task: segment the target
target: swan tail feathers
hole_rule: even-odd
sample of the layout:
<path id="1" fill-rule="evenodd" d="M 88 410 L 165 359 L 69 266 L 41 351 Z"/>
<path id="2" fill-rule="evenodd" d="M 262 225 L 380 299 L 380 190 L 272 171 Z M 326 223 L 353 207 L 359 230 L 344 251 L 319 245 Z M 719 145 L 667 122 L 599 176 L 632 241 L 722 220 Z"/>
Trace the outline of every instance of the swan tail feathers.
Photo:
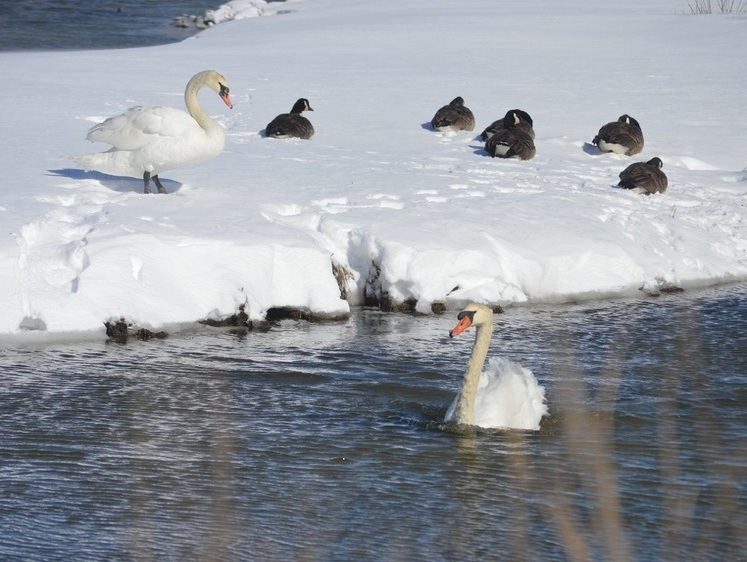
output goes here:
<path id="1" fill-rule="evenodd" d="M 95 153 L 75 156 L 71 159 L 78 164 L 86 171 L 95 171 L 106 174 L 118 176 L 124 176 L 140 178 L 143 176 L 144 170 L 135 167 L 129 162 L 128 153 L 115 151 L 107 151 L 109 152 Z"/>

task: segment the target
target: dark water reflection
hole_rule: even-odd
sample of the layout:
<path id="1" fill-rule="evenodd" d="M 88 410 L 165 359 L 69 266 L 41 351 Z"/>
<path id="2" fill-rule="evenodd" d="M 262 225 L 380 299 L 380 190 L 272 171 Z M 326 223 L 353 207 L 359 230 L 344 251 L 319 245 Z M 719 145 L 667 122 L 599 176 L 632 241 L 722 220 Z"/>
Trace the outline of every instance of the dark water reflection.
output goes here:
<path id="1" fill-rule="evenodd" d="M 221 5 L 223 1 L 189 0 L 163 0 L 145 2 L 141 0 L 99 0 L 95 2 L 83 0 L 5 0 L 0 3 L 0 51 L 128 48 L 158 45 L 176 42 L 195 34 L 196 29 L 178 29 L 171 24 L 173 19 L 184 14 L 200 15 Z"/>
<path id="2" fill-rule="evenodd" d="M 747 549 L 743 531 L 746 511 L 747 288 L 743 286 L 656 299 L 514 309 L 498 317 L 491 354 L 505 356 L 531 369 L 546 389 L 551 411 L 539 432 L 497 431 L 455 433 L 439 423 L 455 393 L 472 342 L 447 339 L 455 314 L 427 318 L 362 311 L 343 324 L 287 323 L 269 333 L 240 336 L 203 327 L 160 341 L 113 344 L 85 342 L 6 345 L 0 353 L 3 391 L 0 412 L 0 558 L 32 560 L 198 560 L 738 560 Z"/>

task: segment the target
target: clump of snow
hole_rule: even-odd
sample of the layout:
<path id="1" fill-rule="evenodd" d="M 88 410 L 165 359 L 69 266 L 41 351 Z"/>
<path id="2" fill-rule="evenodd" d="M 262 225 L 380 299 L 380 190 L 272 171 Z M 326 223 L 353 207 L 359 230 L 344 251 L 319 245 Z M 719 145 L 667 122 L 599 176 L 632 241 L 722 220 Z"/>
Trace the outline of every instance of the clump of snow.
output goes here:
<path id="1" fill-rule="evenodd" d="M 222 5 L 214 10 L 208 10 L 203 14 L 187 14 L 174 18 L 172 25 L 181 28 L 193 28 L 197 30 L 202 30 L 220 23 L 229 21 L 270 15 L 279 12 L 269 8 L 268 3 L 264 0 L 233 0 Z"/>
<path id="2" fill-rule="evenodd" d="M 747 236 L 745 232 L 747 103 L 744 91 L 746 37 L 743 18 L 685 16 L 679 3 L 636 0 L 622 4 L 542 1 L 530 3 L 368 0 L 354 2 L 286 2 L 280 17 L 243 19 L 212 28 L 178 44 L 129 50 L 43 53 L 0 53 L 0 72 L 13 78 L 3 88 L 0 224 L 5 235 L 0 245 L 0 335 L 97 331 L 114 319 L 157 331 L 163 326 L 229 317 L 242 307 L 251 320 L 260 320 L 273 308 L 294 308 L 334 318 L 365 302 L 406 303 L 422 313 L 475 301 L 504 305 L 597 298 L 692 288 L 747 279 Z M 69 156 L 108 148 L 84 141 L 90 125 L 135 105 L 182 105 L 183 88 L 194 73 L 212 67 L 227 77 L 235 107 L 231 112 L 208 90 L 201 92 L 200 102 L 227 130 L 226 150 L 214 160 L 161 174 L 169 195 L 142 195 L 142 179 L 113 177 L 77 169 Z M 537 156 L 529 161 L 491 159 L 474 133 L 436 134 L 427 124 L 434 111 L 459 94 L 476 116 L 478 131 L 513 108 L 522 108 L 534 118 Z M 600 153 L 588 144 L 601 126 L 625 113 L 639 120 L 646 140 L 642 154 L 631 157 Z M 266 124 L 302 96 L 310 99 L 316 135 L 309 141 L 266 139 L 259 134 Z M 615 188 L 619 172 L 632 162 L 660 156 L 670 183 L 666 193 L 646 196 Z"/>
<path id="3" fill-rule="evenodd" d="M 233 0 L 222 5 L 218 8 L 214 10 L 208 10 L 206 13 L 206 19 L 214 24 L 221 23 L 227 21 L 256 17 L 264 15 L 267 4 L 264 0 Z"/>

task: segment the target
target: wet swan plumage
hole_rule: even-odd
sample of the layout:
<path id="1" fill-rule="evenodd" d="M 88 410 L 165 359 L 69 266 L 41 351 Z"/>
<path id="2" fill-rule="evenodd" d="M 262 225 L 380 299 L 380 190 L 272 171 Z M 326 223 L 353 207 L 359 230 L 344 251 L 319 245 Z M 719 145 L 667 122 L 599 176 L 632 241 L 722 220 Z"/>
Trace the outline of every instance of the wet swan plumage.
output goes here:
<path id="1" fill-rule="evenodd" d="M 476 327 L 476 337 L 460 390 L 446 414 L 444 422 L 488 428 L 509 428 L 539 430 L 542 416 L 547 415 L 547 407 L 544 401 L 544 390 L 531 372 L 518 364 L 502 358 L 495 358 L 490 361 L 487 369 L 483 370 L 493 331 L 493 311 L 483 304 L 471 303 L 458 314 L 458 323 L 450 333 L 450 337 L 456 336 L 472 326 Z"/>

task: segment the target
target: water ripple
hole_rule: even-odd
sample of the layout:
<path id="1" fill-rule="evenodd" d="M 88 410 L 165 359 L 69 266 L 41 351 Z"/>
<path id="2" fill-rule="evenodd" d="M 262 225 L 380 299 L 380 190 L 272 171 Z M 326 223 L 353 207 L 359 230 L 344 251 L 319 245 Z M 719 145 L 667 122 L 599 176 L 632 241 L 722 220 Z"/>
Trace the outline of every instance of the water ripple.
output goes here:
<path id="1" fill-rule="evenodd" d="M 530 367 L 546 389 L 551 409 L 539 432 L 454 429 L 441 421 L 458 388 L 471 342 L 445 342 L 453 318 L 357 313 L 347 323 L 331 325 L 286 324 L 279 330 L 242 337 L 202 328 L 164 341 L 117 344 L 65 343 L 21 346 L 0 351 L 4 392 L 0 407 L 0 558 L 32 560 L 171 559 L 321 559 L 326 560 L 493 559 L 499 551 L 510 559 L 569 560 L 575 543 L 600 560 L 625 552 L 633 559 L 737 559 L 743 545 L 739 516 L 745 503 L 744 405 L 747 401 L 747 365 L 737 341 L 746 341 L 747 290 L 742 289 L 650 300 L 509 310 L 500 316 L 492 351 Z"/>

